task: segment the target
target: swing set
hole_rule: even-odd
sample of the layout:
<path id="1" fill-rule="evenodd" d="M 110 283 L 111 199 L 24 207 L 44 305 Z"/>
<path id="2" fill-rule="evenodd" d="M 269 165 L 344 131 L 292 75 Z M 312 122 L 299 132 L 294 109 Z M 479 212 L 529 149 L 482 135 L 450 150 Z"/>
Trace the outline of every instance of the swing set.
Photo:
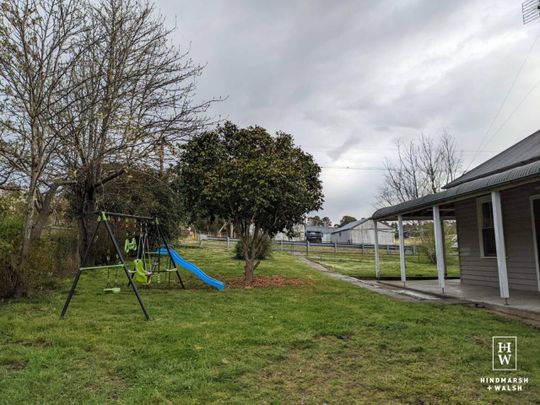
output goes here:
<path id="1" fill-rule="evenodd" d="M 82 266 L 78 270 L 76 274 L 61 313 L 61 317 L 64 317 L 75 292 L 80 278 L 84 272 L 107 269 L 107 282 L 103 292 L 115 294 L 121 291 L 118 278 L 122 268 L 127 280 L 127 286 L 131 288 L 137 299 L 145 318 L 149 320 L 149 315 L 136 285 L 148 287 L 154 279 L 160 284 L 160 273 L 166 273 L 168 278 L 168 285 L 171 281 L 171 274 L 175 273 L 180 286 L 185 289 L 181 276 L 173 258 L 172 249 L 168 244 L 165 237 L 160 228 L 158 218 L 101 211 L 97 211 L 97 225 L 93 232 L 90 242 L 81 262 Z M 96 242 L 112 242 L 112 247 L 114 251 L 115 263 L 111 263 L 111 247 L 102 248 L 101 254 L 94 257 L 97 261 L 106 262 L 102 264 L 86 265 L 92 248 L 96 246 Z M 112 226 L 118 225 L 123 221 L 129 223 L 124 227 L 125 237 L 123 253 Z M 127 229 L 132 221 L 137 227 L 138 235 L 134 235 L 135 231 Z M 100 237 L 99 232 L 104 226 L 106 237 Z M 114 272 L 114 282 L 111 282 L 111 272 Z M 165 267 L 162 259 L 166 259 L 167 264 Z M 150 238 L 152 229 L 154 238 Z M 152 251 L 150 245 L 156 245 Z"/>

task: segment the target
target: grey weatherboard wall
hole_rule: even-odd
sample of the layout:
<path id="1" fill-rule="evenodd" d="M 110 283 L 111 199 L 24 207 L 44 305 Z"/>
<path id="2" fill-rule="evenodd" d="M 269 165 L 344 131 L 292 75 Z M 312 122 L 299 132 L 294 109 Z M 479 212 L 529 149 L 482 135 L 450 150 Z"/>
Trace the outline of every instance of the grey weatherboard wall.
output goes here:
<path id="1" fill-rule="evenodd" d="M 540 183 L 537 182 L 501 191 L 503 222 L 506 249 L 509 285 L 510 290 L 519 290 L 538 291 L 537 274 L 530 202 L 530 197 L 534 195 L 540 195 Z M 479 231 L 477 213 L 477 197 L 455 203 L 455 213 L 457 225 L 461 275 L 462 282 L 466 285 L 473 285 L 498 287 L 497 261 L 495 257 L 481 257 Z"/>

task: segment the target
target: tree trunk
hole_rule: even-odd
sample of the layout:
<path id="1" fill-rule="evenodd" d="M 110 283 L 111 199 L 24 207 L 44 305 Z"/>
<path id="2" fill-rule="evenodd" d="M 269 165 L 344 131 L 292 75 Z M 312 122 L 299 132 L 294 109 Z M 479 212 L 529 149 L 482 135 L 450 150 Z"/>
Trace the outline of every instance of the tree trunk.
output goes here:
<path id="1" fill-rule="evenodd" d="M 254 273 L 261 261 L 258 259 L 261 242 L 261 236 L 259 235 L 260 229 L 256 226 L 252 236 L 250 235 L 248 226 L 245 231 L 242 237 L 244 250 L 245 263 L 244 270 L 244 279 L 245 283 L 250 284 L 254 281 Z"/>
<path id="2" fill-rule="evenodd" d="M 59 186 L 53 185 L 49 190 L 45 196 L 43 203 L 39 211 L 36 219 L 31 231 L 31 240 L 32 242 L 41 238 L 41 235 L 46 224 L 49 218 L 52 211 L 52 204 Z"/>
<path id="3" fill-rule="evenodd" d="M 29 255 L 32 245 L 32 239 L 31 237 L 35 211 L 36 191 L 36 183 L 33 176 L 32 178 L 25 204 L 25 218 L 22 243 L 20 252 L 20 256 L 14 265 L 16 270 L 13 273 L 13 296 L 18 297 L 27 295 L 28 284 L 24 282 L 24 275 L 29 259 Z"/>
<path id="4" fill-rule="evenodd" d="M 29 252 L 31 247 L 31 236 L 33 224 L 35 209 L 36 195 L 36 191 L 37 183 L 34 176 L 32 176 L 25 204 L 25 218 L 23 234 L 23 239 L 21 249 L 21 257 L 19 258 L 18 265 L 22 266 L 25 261 L 28 257 Z"/>
<path id="5" fill-rule="evenodd" d="M 79 249 L 79 254 L 82 266 L 92 266 L 95 262 L 95 256 L 91 248 L 89 251 L 90 244 L 92 243 L 91 239 L 97 225 L 97 217 L 95 213 L 97 209 L 96 192 L 95 188 L 91 187 L 90 189 L 83 191 L 77 200 L 79 205 L 77 208 L 78 213 Z M 88 250 L 89 253 L 85 260 L 84 256 L 87 251 Z"/>
<path id="6" fill-rule="evenodd" d="M 252 283 L 254 279 L 254 272 L 256 265 L 256 260 L 246 258 L 244 269 L 244 282 L 247 284 L 252 284 Z"/>

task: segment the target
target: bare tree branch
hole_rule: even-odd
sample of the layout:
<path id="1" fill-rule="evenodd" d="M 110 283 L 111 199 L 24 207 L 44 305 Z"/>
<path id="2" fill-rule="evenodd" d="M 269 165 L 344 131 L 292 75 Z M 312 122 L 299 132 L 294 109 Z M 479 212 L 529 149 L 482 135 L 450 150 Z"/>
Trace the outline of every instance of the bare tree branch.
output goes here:
<path id="1" fill-rule="evenodd" d="M 422 134 L 419 140 L 405 143 L 398 141 L 397 145 L 398 151 L 397 164 L 387 159 L 385 161 L 386 172 L 385 177 L 385 183 L 379 194 L 378 201 L 379 206 L 391 205 L 417 198 L 440 191 L 444 185 L 456 178 L 461 173 L 462 160 L 457 151 L 454 138 L 445 130 L 437 140 Z"/>
<path id="2" fill-rule="evenodd" d="M 82 30 L 81 15 L 78 10 L 78 1 L 71 0 L 3 0 L 0 5 L 0 131 L 2 138 L 0 145 L 0 165 L 8 169 L 10 183 L 24 189 L 26 196 L 25 221 L 20 263 L 27 256 L 32 240 L 36 207 L 40 195 L 50 182 L 47 179 L 58 174 L 58 168 L 54 165 L 59 139 L 52 126 L 55 117 L 55 106 L 62 98 L 61 82 L 74 58 L 68 58 L 69 54 L 76 55 L 73 51 L 76 38 Z M 8 179 L 1 178 L 2 183 L 6 183 Z"/>

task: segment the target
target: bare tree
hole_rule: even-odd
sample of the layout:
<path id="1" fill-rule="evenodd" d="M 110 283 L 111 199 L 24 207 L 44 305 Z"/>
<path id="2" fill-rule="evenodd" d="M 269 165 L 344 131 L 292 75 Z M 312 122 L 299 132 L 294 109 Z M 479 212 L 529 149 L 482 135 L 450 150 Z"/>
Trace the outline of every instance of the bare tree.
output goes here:
<path id="1" fill-rule="evenodd" d="M 74 0 L 1 0 L 0 5 L 0 133 L 3 137 L 0 141 L 0 187 L 7 188 L 15 187 L 24 190 L 26 195 L 24 232 L 19 264 L 22 265 L 30 249 L 33 240 L 39 237 L 48 214 L 53 196 L 65 180 L 52 162 L 60 140 L 51 124 L 56 118 L 59 104 L 65 94 L 62 82 L 64 77 L 76 60 L 74 49 L 74 40 L 81 32 L 81 15 L 78 11 L 78 2 Z"/>
<path id="2" fill-rule="evenodd" d="M 171 45 L 170 32 L 149 4 L 138 0 L 104 0 L 99 2 L 70 0 L 0 0 L 0 187 L 23 189 L 26 197 L 24 240 L 21 252 L 21 261 L 28 253 L 33 239 L 38 238 L 50 212 L 53 199 L 61 188 L 66 188 L 79 222 L 80 236 L 80 250 L 84 251 L 95 223 L 93 213 L 97 208 L 97 195 L 106 183 L 123 174 L 128 167 L 158 167 L 161 173 L 174 156 L 179 143 L 209 123 L 203 115 L 212 101 L 194 103 L 196 80 L 203 68 L 194 64 L 188 54 Z"/>
<path id="3" fill-rule="evenodd" d="M 443 185 L 455 180 L 458 176 L 462 174 L 462 169 L 463 163 L 461 155 L 456 148 L 456 143 L 454 138 L 445 130 L 440 138 L 439 149 L 442 161 L 440 166 L 443 180 Z"/>
<path id="4" fill-rule="evenodd" d="M 397 164 L 393 164 L 390 160 L 386 160 L 386 170 L 385 183 L 379 195 L 379 206 L 392 205 L 441 191 L 443 186 L 453 180 L 460 174 L 462 166 L 462 160 L 456 148 L 454 139 L 448 132 L 444 131 L 437 139 L 423 135 L 417 140 L 413 140 L 407 143 L 398 142 L 398 159 Z M 436 263 L 435 248 L 433 232 L 431 227 L 426 227 L 423 221 L 411 221 L 411 224 L 420 237 L 420 249 L 432 263 Z"/>
<path id="5" fill-rule="evenodd" d="M 85 48 L 79 63 L 73 66 L 66 78 L 66 86 L 76 89 L 64 98 L 57 130 L 61 131 L 60 160 L 63 170 L 74 182 L 69 192 L 79 224 L 80 253 L 85 251 L 95 225 L 94 211 L 98 208 L 97 197 L 104 184 L 123 174 L 126 168 L 144 165 L 157 167 L 161 169 L 175 153 L 177 145 L 203 127 L 208 122 L 203 116 L 211 101 L 197 103 L 193 102 L 196 80 L 203 68 L 194 64 L 187 53 L 170 44 L 170 30 L 165 27 L 162 18 L 156 16 L 151 5 L 135 0 L 106 0 L 96 4 L 92 2 L 85 5 L 86 27 L 80 46 Z"/>
<path id="6" fill-rule="evenodd" d="M 457 151 L 454 138 L 448 132 L 444 131 L 439 138 L 435 140 L 422 134 L 419 140 L 413 140 L 406 143 L 398 140 L 398 159 L 396 164 L 386 158 L 385 164 L 386 168 L 385 183 L 379 195 L 379 205 L 391 205 L 418 198 L 431 193 L 435 193 L 441 190 L 443 186 L 454 179 L 460 174 L 462 166 L 462 159 Z"/>

